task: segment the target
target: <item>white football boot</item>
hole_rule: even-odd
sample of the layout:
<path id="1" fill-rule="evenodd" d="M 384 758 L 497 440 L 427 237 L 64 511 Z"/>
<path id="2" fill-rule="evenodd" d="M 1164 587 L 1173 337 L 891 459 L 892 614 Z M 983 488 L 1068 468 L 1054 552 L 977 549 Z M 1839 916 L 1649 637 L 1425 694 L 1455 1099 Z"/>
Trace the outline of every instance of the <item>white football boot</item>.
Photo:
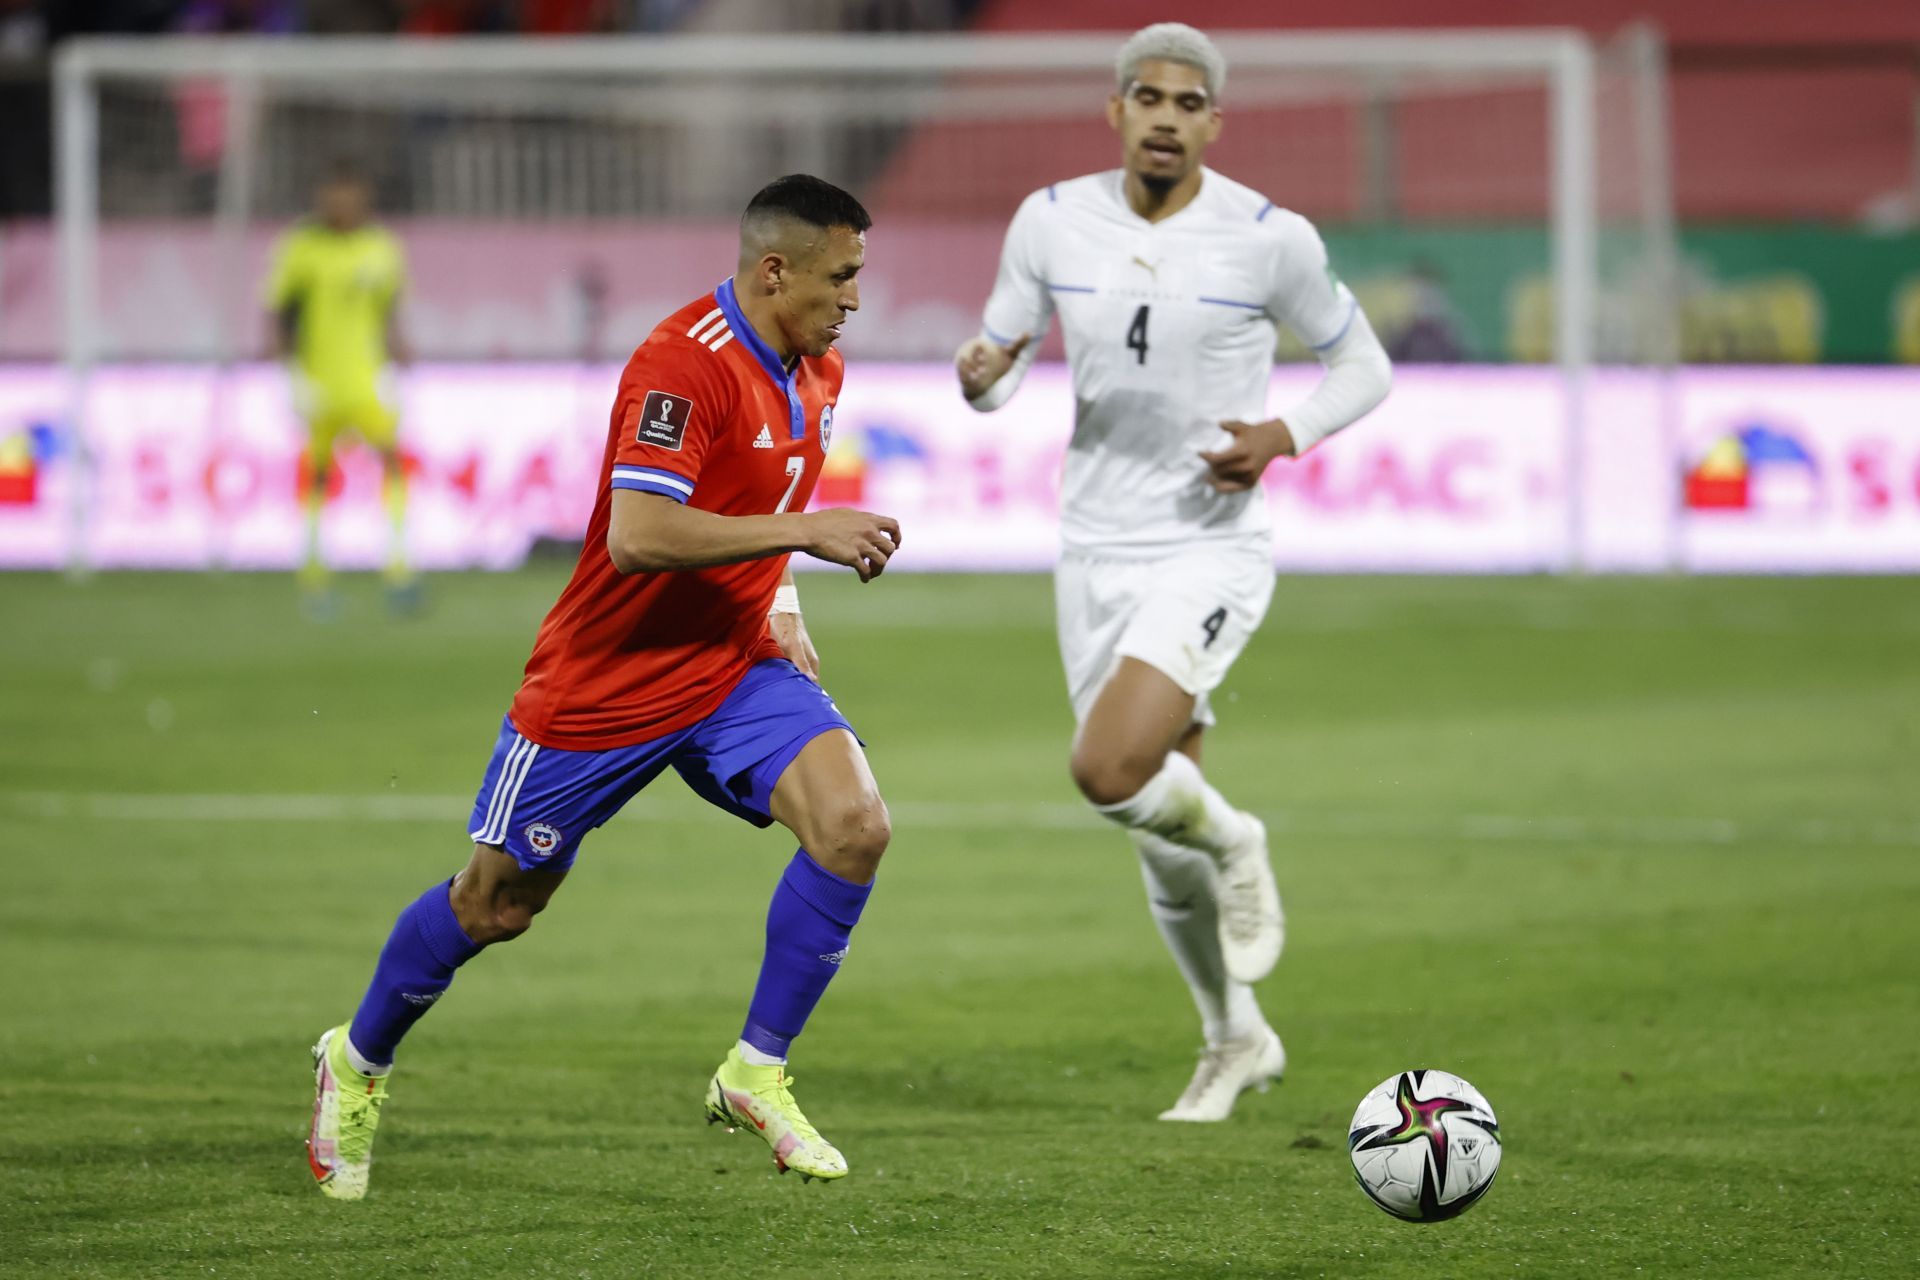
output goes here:
<path id="1" fill-rule="evenodd" d="M 1185 1122 L 1219 1122 L 1228 1118 L 1240 1094 L 1251 1087 L 1263 1093 L 1285 1073 L 1286 1055 L 1281 1040 L 1271 1028 L 1263 1028 L 1251 1036 L 1204 1049 L 1190 1083 L 1174 1106 L 1158 1115 L 1159 1120 Z"/>

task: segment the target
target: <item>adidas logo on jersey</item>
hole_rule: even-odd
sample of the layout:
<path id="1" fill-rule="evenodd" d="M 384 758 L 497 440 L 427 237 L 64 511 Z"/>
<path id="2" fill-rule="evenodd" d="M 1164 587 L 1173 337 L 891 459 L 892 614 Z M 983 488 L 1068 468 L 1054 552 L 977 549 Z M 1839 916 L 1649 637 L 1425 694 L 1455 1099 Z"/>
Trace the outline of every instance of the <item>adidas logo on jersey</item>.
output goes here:
<path id="1" fill-rule="evenodd" d="M 754 440 L 752 447 L 759 449 L 772 449 L 774 445 L 769 426 L 763 423 L 758 434 Z"/>

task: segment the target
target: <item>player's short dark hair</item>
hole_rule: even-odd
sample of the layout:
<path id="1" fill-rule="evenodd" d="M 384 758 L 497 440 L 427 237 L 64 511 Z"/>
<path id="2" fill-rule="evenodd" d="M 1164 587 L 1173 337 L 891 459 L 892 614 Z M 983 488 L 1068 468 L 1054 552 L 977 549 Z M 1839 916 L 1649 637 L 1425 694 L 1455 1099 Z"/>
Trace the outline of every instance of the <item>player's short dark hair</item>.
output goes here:
<path id="1" fill-rule="evenodd" d="M 788 217 L 822 229 L 845 226 L 857 233 L 867 232 L 872 223 L 871 216 L 856 198 L 841 188 L 811 175 L 793 174 L 774 179 L 755 194 L 742 216 L 743 225 L 763 216 L 776 215 Z"/>

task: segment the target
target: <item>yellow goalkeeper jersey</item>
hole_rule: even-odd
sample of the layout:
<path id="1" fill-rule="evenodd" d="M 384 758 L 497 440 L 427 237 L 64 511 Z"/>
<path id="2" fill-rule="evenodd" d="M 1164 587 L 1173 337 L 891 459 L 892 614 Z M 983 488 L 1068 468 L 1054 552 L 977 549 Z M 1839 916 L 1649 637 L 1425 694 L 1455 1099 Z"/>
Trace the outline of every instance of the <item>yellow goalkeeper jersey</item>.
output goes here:
<path id="1" fill-rule="evenodd" d="M 318 222 L 306 222 L 289 231 L 276 246 L 266 302 L 276 315 L 294 309 L 294 358 L 305 376 L 335 395 L 373 387 L 387 361 L 387 338 L 392 308 L 404 285 L 404 256 L 397 239 L 383 228 L 368 225 L 349 232 L 335 231 Z"/>

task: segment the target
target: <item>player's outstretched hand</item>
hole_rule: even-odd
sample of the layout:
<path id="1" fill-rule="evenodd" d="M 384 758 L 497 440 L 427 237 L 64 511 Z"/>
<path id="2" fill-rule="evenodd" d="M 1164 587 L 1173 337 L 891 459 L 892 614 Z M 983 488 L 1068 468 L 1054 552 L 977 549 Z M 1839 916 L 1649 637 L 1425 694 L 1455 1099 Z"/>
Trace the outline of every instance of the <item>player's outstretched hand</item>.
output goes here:
<path id="1" fill-rule="evenodd" d="M 984 337 L 976 337 L 963 344 L 955 354 L 955 365 L 964 395 L 969 399 L 976 399 L 993 386 L 1011 367 L 1030 341 L 1031 335 L 1023 334 L 1011 344 L 1004 346 Z"/>
<path id="2" fill-rule="evenodd" d="M 1221 428 L 1232 437 L 1231 442 L 1217 450 L 1201 451 L 1199 456 L 1209 467 L 1208 482 L 1220 493 L 1244 492 L 1256 485 L 1268 464 L 1277 456 L 1293 456 L 1295 448 L 1291 433 L 1284 421 L 1276 419 L 1268 423 L 1252 424 L 1236 421 L 1221 422 Z"/>
<path id="3" fill-rule="evenodd" d="M 832 508 L 806 515 L 811 540 L 804 550 L 814 557 L 853 568 L 863 583 L 881 574 L 901 542 L 900 526 L 893 518 L 847 508 Z"/>

